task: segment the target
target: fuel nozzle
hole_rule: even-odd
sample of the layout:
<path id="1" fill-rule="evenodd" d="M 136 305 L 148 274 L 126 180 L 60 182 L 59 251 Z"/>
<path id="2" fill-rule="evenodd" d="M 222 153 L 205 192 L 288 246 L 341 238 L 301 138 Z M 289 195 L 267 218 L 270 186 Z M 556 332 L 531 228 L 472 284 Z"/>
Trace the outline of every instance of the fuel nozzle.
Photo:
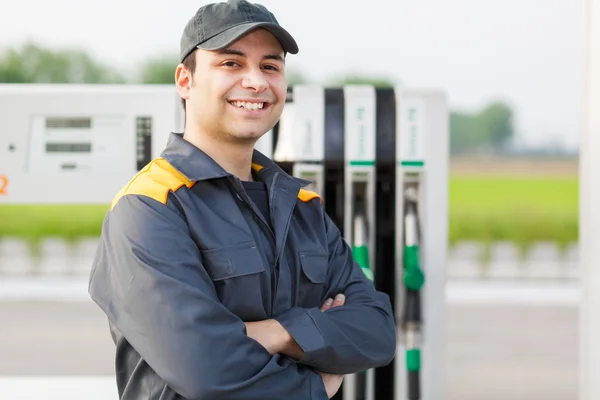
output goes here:
<path id="1" fill-rule="evenodd" d="M 406 290 L 406 300 L 404 306 L 403 324 L 404 328 L 404 338 L 406 354 L 406 365 L 408 373 L 408 400 L 420 400 L 420 369 L 421 359 L 420 355 L 421 341 L 421 301 L 420 290 L 424 283 L 425 279 L 420 263 L 419 232 L 417 206 L 418 197 L 414 188 L 408 188 L 405 193 L 404 239 L 403 266 L 403 280 Z"/>
<path id="2" fill-rule="evenodd" d="M 354 206 L 353 235 L 353 246 L 352 251 L 354 259 L 360 266 L 367 278 L 373 282 L 374 280 L 374 275 L 370 266 L 368 242 L 367 221 L 365 215 L 365 208 L 364 201 L 357 199 Z"/>

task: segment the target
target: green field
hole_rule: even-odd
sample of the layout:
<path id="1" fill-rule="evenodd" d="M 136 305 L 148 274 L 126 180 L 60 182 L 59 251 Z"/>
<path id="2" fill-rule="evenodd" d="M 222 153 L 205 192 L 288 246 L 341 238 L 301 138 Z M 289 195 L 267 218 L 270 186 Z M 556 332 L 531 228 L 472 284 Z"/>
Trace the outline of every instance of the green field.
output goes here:
<path id="1" fill-rule="evenodd" d="M 452 177 L 450 184 L 450 230 L 449 234 L 451 242 L 462 240 L 475 240 L 489 243 L 493 241 L 506 240 L 515 242 L 524 249 L 534 241 L 551 241 L 563 246 L 578 240 L 578 179 L 574 177 L 511 177 L 491 176 L 469 177 Z"/>
<path id="2" fill-rule="evenodd" d="M 578 177 L 529 177 L 473 176 L 461 175 L 452 177 L 449 187 L 449 238 L 451 243 L 461 240 L 474 240 L 488 243 L 493 241 L 504 240 L 514 241 L 524 248 L 533 241 L 545 240 L 556 242 L 563 246 L 577 240 L 578 228 Z M 18 236 L 34 242 L 44 236 L 59 236 L 68 239 L 74 239 L 81 236 L 99 235 L 103 219 L 107 210 L 107 206 L 6 206 L 0 206 L 0 236 Z"/>

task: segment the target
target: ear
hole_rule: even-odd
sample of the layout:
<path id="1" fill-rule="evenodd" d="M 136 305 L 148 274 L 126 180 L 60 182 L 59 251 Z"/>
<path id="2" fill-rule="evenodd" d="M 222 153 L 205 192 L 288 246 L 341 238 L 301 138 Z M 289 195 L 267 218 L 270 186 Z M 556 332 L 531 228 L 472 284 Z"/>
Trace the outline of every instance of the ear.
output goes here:
<path id="1" fill-rule="evenodd" d="M 183 64 L 179 64 L 176 69 L 175 76 L 176 89 L 180 97 L 185 100 L 189 100 L 189 95 L 192 84 L 192 76 L 190 72 Z"/>

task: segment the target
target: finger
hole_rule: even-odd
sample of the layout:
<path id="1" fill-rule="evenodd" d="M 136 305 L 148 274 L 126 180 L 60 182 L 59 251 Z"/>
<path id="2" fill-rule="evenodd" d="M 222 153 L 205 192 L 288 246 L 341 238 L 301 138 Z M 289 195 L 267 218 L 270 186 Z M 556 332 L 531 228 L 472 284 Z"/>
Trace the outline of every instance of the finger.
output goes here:
<path id="1" fill-rule="evenodd" d="M 342 294 L 338 294 L 333 301 L 331 308 L 333 308 L 344 305 L 345 301 L 345 296 Z"/>
<path id="2" fill-rule="evenodd" d="M 323 304 L 320 310 L 322 311 L 326 311 L 326 310 L 330 309 L 333 303 L 333 299 L 329 298 L 323 303 Z"/>

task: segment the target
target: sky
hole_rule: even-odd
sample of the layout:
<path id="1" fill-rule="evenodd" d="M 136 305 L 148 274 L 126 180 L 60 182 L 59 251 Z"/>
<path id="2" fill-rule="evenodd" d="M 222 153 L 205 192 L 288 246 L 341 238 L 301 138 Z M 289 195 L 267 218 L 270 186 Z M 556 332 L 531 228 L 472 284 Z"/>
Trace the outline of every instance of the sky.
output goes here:
<path id="1" fill-rule="evenodd" d="M 458 111 L 475 112 L 493 100 L 505 101 L 514 108 L 517 142 L 523 146 L 536 147 L 559 144 L 573 150 L 578 147 L 581 124 L 581 104 L 585 29 L 583 0 L 326 0 L 263 0 L 258 2 L 268 7 L 299 44 L 300 53 L 288 57 L 288 68 L 299 71 L 311 82 L 319 83 L 348 74 L 360 74 L 385 77 L 408 86 L 439 89 L 446 92 L 450 109 Z M 132 74 L 146 58 L 178 54 L 179 42 L 183 28 L 199 7 L 211 1 L 171 0 L 104 0 L 100 2 L 83 2 L 79 0 L 24 0 L 18 1 L 0 0 L 0 50 L 31 40 L 53 48 L 83 48 L 98 60 Z"/>

